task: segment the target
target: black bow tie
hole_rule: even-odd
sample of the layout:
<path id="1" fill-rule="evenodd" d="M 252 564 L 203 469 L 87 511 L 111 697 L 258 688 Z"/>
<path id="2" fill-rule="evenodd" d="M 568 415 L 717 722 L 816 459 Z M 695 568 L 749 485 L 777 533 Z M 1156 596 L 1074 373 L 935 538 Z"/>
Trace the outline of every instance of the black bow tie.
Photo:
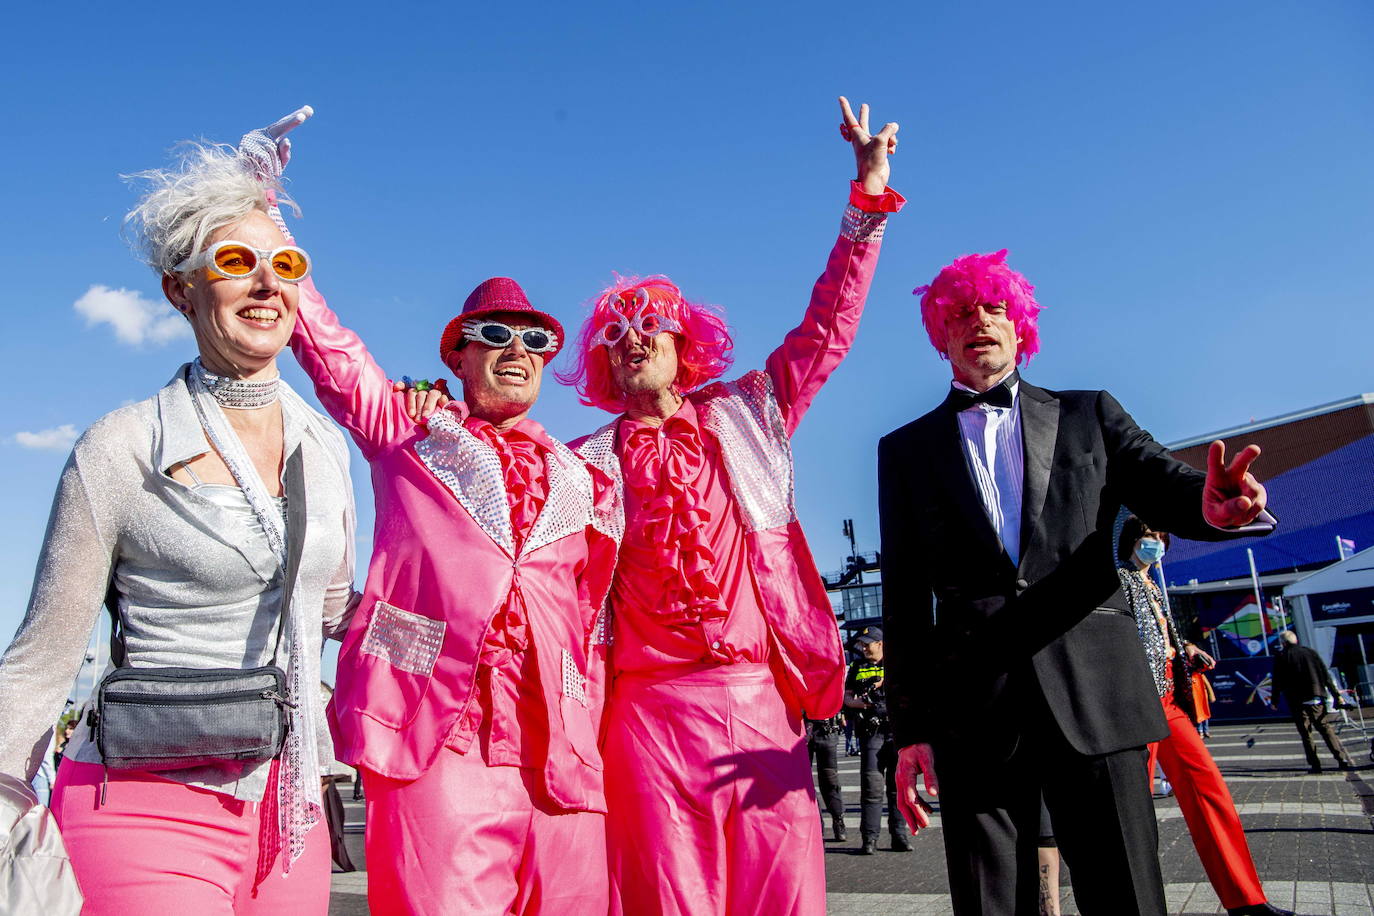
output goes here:
<path id="1" fill-rule="evenodd" d="M 987 404 L 994 407 L 1011 408 L 1014 404 L 1012 386 L 1018 379 L 1018 374 L 1014 371 L 1001 382 L 984 392 L 978 393 L 956 388 L 951 389 L 950 398 L 956 411 L 966 410 L 980 404 Z"/>

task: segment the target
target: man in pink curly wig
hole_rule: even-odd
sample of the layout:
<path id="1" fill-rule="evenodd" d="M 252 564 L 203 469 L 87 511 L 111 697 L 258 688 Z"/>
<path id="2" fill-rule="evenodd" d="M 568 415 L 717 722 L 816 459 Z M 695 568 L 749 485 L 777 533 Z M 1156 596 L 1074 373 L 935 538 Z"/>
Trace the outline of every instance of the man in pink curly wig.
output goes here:
<path id="1" fill-rule="evenodd" d="M 768 358 L 765 368 L 728 383 L 712 382 L 730 366 L 731 337 L 719 311 L 687 301 L 665 277 L 621 280 L 598 298 L 579 336 L 574 380 L 584 401 L 622 415 L 575 446 L 587 460 L 624 483 L 626 527 L 611 599 L 613 688 L 603 729 L 612 913 L 711 914 L 819 914 L 825 911 L 823 848 L 801 719 L 833 717 L 841 706 L 845 668 L 835 618 L 794 513 L 790 437 L 815 395 L 849 350 L 871 281 L 887 216 L 904 202 L 886 186 L 897 124 L 870 135 L 866 105 L 857 119 L 842 98 L 843 136 L 852 142 L 858 165 L 841 231 L 801 323 Z"/>
<path id="2" fill-rule="evenodd" d="M 1104 391 L 1049 391 L 1020 380 L 1018 371 L 1040 348 L 1033 285 L 1006 264 L 1006 250 L 960 257 L 920 289 L 922 322 L 936 351 L 952 365 L 952 389 L 938 408 L 884 437 L 879 445 L 879 488 L 887 700 L 898 751 L 898 803 L 914 831 L 929 826 L 931 808 L 917 792 L 918 777 L 938 799 L 955 913 L 1004 916 L 1038 911 L 1037 852 L 1042 797 L 1063 856 L 1072 869 L 1075 896 L 1083 913 L 1163 915 L 1165 903 L 1144 747 L 1168 734 L 1151 673 L 1115 570 L 1114 522 L 1123 503 L 1152 527 L 1190 538 L 1213 540 L 1273 530 L 1263 488 L 1247 470 L 1259 450 L 1250 445 L 1227 467 L 1222 442 L 1213 443 L 1206 475 L 1175 460 Z M 1280 913 L 1265 902 L 1234 913 Z"/>

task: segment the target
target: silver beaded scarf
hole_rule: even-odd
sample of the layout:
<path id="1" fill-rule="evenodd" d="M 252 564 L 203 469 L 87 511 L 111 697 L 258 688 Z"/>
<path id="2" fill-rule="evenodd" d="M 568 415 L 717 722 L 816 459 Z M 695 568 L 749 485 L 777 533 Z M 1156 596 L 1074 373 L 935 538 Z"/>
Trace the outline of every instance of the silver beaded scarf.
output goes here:
<path id="1" fill-rule="evenodd" d="M 305 684 L 302 652 L 304 628 L 303 612 L 294 599 L 284 611 L 282 625 L 287 626 L 288 661 L 286 667 L 288 699 L 295 704 L 289 711 L 289 729 L 278 767 L 277 792 L 279 839 L 285 843 L 284 872 L 289 873 L 292 864 L 304 852 L 306 832 L 323 817 L 317 794 L 321 778 L 318 749 L 315 743 L 317 685 Z M 285 522 L 238 438 L 221 410 L 221 395 L 235 392 L 235 385 L 207 372 L 197 357 L 187 377 L 192 400 L 205 433 L 242 490 L 284 572 L 287 562 L 287 535 Z M 279 398 L 278 380 L 272 380 L 271 397 L 264 406 Z M 243 398 L 236 397 L 231 409 L 243 409 Z M 283 399 L 283 412 L 293 403 L 290 399 Z M 315 787 L 315 793 L 306 792 L 307 787 Z"/>

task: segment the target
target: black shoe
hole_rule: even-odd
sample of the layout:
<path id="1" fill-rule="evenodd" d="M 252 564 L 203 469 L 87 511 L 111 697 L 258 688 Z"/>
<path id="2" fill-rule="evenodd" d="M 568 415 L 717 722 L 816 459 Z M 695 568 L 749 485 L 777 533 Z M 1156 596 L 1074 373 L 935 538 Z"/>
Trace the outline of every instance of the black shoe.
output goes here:
<path id="1" fill-rule="evenodd" d="M 1295 916 L 1295 912 L 1277 907 L 1267 901 L 1263 903 L 1236 908 L 1227 909 L 1228 916 Z"/>
<path id="2" fill-rule="evenodd" d="M 1319 775 L 1323 773 L 1323 768 L 1320 766 L 1311 767 L 1307 770 L 1308 774 L 1315 775 Z"/>
<path id="3" fill-rule="evenodd" d="M 1338 764 L 1338 769 L 1342 771 L 1349 771 L 1355 769 L 1354 763 L 1346 761 L 1348 762 L 1342 762 Z"/>
<path id="4" fill-rule="evenodd" d="M 891 847 L 894 852 L 907 852 L 912 851 L 913 847 L 912 842 L 910 837 L 902 835 L 893 835 L 891 838 Z"/>
<path id="5" fill-rule="evenodd" d="M 877 842 L 876 838 L 864 838 L 858 854 L 865 855 L 875 855 L 877 850 Z"/>
<path id="6" fill-rule="evenodd" d="M 847 840 L 847 831 L 845 823 L 842 818 L 832 818 L 832 832 L 834 841 L 843 841 Z"/>

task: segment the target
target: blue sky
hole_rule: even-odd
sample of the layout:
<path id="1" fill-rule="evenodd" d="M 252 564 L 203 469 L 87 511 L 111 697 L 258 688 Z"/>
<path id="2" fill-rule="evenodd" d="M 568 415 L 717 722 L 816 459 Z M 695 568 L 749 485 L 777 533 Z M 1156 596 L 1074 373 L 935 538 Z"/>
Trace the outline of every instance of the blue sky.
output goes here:
<path id="1" fill-rule="evenodd" d="M 875 120 L 902 123 L 892 182 L 911 202 L 891 223 L 859 340 L 796 436 L 799 511 L 822 570 L 842 565 L 841 519 L 854 517 L 861 549 L 876 548 L 874 453 L 878 436 L 927 410 L 944 395 L 949 373 L 920 332 L 911 290 L 958 254 L 1002 248 L 1039 289 L 1044 350 L 1024 374 L 1047 388 L 1106 387 L 1165 442 L 1373 389 L 1371 259 L 1374 242 L 1374 7 L 1356 3 L 975 4 L 517 5 L 140 6 L 137 14 L 95 5 L 11 14 L 1 112 L 8 140 L 0 150 L 8 209 L 0 254 L 10 332 L 0 337 L 0 382 L 7 394 L 0 434 L 1 531 L 0 636 L 19 624 L 68 436 L 120 404 L 150 396 L 194 350 L 161 308 L 156 278 L 131 257 L 118 232 L 133 197 L 118 174 L 163 164 L 174 141 L 195 136 L 227 142 L 308 102 L 318 114 L 297 133 L 290 188 L 306 212 L 294 230 L 315 258 L 319 287 L 393 374 L 438 375 L 437 334 L 474 285 L 491 274 L 516 276 L 538 304 L 575 326 L 582 303 L 616 272 L 669 273 L 691 296 L 726 306 L 736 332 L 739 369 L 756 367 L 799 317 L 837 229 L 853 158 L 838 136 L 836 94 L 873 104 Z M 568 439 L 606 419 L 551 383 L 535 416 Z M 83 301 L 120 308 L 123 336 L 76 308 Z M 358 474 L 364 558 L 370 542 L 371 504 L 364 473 Z M 288 356 L 283 372 L 300 389 L 308 388 Z"/>

